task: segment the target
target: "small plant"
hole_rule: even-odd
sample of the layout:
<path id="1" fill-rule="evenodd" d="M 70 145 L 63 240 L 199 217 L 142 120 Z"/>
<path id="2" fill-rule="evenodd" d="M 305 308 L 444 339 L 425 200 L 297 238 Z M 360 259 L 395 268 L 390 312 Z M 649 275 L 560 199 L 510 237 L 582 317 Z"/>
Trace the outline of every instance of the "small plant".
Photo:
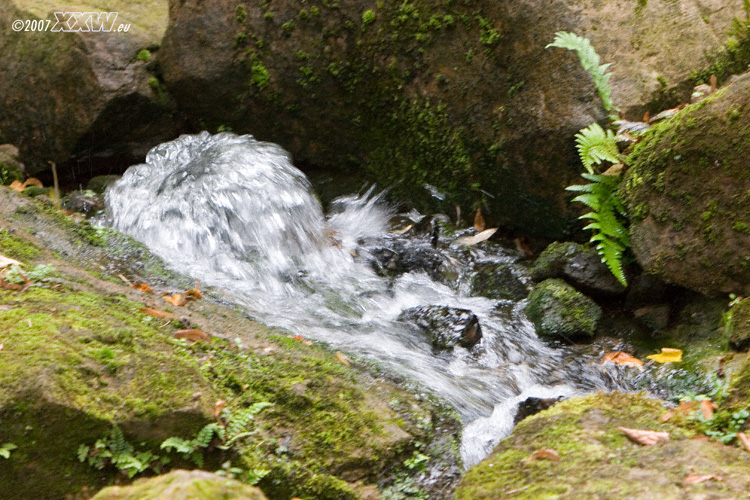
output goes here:
<path id="1" fill-rule="evenodd" d="M 554 47 L 562 48 L 575 51 L 579 58 L 582 67 L 591 75 L 594 84 L 603 103 L 605 109 L 609 112 L 615 112 L 619 109 L 615 107 L 611 96 L 611 89 L 608 83 L 612 73 L 605 73 L 610 64 L 604 64 L 600 65 L 600 58 L 588 39 L 572 33 L 560 31 L 555 34 L 555 40 L 546 47 Z"/>
<path id="2" fill-rule="evenodd" d="M 220 470 L 215 471 L 215 474 L 244 482 L 251 485 L 255 485 L 271 471 L 264 469 L 256 469 L 248 470 L 238 467 L 232 467 L 231 460 L 223 463 Z"/>
<path id="3" fill-rule="evenodd" d="M 147 49 L 141 49 L 137 54 L 136 59 L 145 62 L 149 62 L 151 58 L 151 52 Z"/>
<path id="4" fill-rule="evenodd" d="M 376 20 L 376 15 L 374 11 L 372 10 L 366 10 L 362 15 L 362 24 L 363 28 L 365 28 L 371 24 Z"/>
<path id="5" fill-rule="evenodd" d="M 0 445 L 0 457 L 4 458 L 5 459 L 9 459 L 12 451 L 18 448 L 17 447 L 14 443 L 3 443 L 1 444 Z"/>
<path id="6" fill-rule="evenodd" d="M 408 459 L 404 461 L 404 464 L 408 469 L 415 470 L 422 472 L 426 471 L 426 465 L 429 460 L 429 456 L 423 454 L 415 450 L 412 456 Z"/>
<path id="7" fill-rule="evenodd" d="M 94 446 L 80 445 L 77 453 L 79 461 L 86 462 L 91 466 L 100 470 L 106 467 L 111 466 L 126 473 L 130 478 L 149 469 L 159 472 L 162 466 L 168 463 L 170 459 L 157 456 L 147 450 L 143 451 L 136 451 L 134 447 L 126 441 L 122 432 L 119 427 L 115 426 L 104 436 L 97 440 Z"/>

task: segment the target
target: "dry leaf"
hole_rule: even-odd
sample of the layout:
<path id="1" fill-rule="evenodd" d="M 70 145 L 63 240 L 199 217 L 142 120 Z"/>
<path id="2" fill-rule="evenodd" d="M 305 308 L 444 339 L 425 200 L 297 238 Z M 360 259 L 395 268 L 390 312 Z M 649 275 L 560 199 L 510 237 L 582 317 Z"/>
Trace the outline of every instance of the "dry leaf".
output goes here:
<path id="1" fill-rule="evenodd" d="M 547 459 L 552 461 L 559 462 L 561 458 L 557 452 L 553 449 L 538 449 L 525 460 L 528 461 L 532 461 L 538 459 Z"/>
<path id="2" fill-rule="evenodd" d="M 287 337 L 300 342 L 304 344 L 309 346 L 313 344 L 313 342 L 305 339 L 305 338 L 300 335 L 292 336 L 293 335 L 288 335 Z"/>
<path id="3" fill-rule="evenodd" d="M 170 296 L 161 297 L 166 301 L 175 306 L 182 306 L 186 304 L 188 300 L 181 294 L 177 293 Z"/>
<path id="4" fill-rule="evenodd" d="M 640 368 L 642 368 L 643 364 L 641 360 L 621 351 L 615 351 L 605 354 L 602 359 L 601 363 L 611 362 L 615 364 L 626 366 L 630 366 Z"/>
<path id="5" fill-rule="evenodd" d="M 604 175 L 618 175 L 622 173 L 624 169 L 624 165 L 622 163 L 618 163 L 611 166 L 605 171 L 601 174 Z"/>
<path id="6" fill-rule="evenodd" d="M 200 280 L 198 280 L 195 288 L 186 291 L 185 294 L 187 300 L 198 300 L 202 298 L 203 296 L 202 292 L 200 290 Z"/>
<path id="7" fill-rule="evenodd" d="M 219 416 L 226 405 L 226 403 L 224 400 L 220 400 L 215 403 L 214 415 L 217 420 Z"/>
<path id="8" fill-rule="evenodd" d="M 193 341 L 204 341 L 209 342 L 211 338 L 210 335 L 203 331 L 198 329 L 185 329 L 174 332 L 173 337 L 177 339 L 185 339 Z"/>
<path id="9" fill-rule="evenodd" d="M 660 353 L 647 356 L 647 359 L 651 359 L 659 363 L 682 362 L 682 352 L 680 349 L 670 348 L 662 348 Z"/>
<path id="10" fill-rule="evenodd" d="M 336 351 L 335 357 L 338 361 L 347 366 L 351 366 L 351 360 L 350 362 L 349 358 L 339 351 Z"/>
<path id="11" fill-rule="evenodd" d="M 31 186 L 42 188 L 44 187 L 42 182 L 38 179 L 33 177 L 29 177 L 23 184 L 24 188 Z"/>
<path id="12" fill-rule="evenodd" d="M 696 484 L 711 480 L 724 481 L 723 477 L 717 475 L 709 474 L 703 475 L 688 475 L 683 479 L 683 483 L 688 484 Z"/>
<path id="13" fill-rule="evenodd" d="M 474 229 L 479 233 L 485 230 L 486 226 L 485 225 L 485 220 L 481 211 L 481 208 L 478 208 L 475 215 L 473 225 Z"/>
<path id="14" fill-rule="evenodd" d="M 24 280 L 24 284 L 15 284 L 6 282 L 0 273 L 0 289 L 8 290 L 23 291 L 27 290 L 31 285 L 31 281 L 18 267 L 17 271 L 19 276 Z"/>
<path id="15" fill-rule="evenodd" d="M 713 410 L 718 408 L 717 404 L 708 400 L 704 400 L 700 402 L 700 409 L 703 415 L 704 419 L 711 419 L 715 416 Z"/>
<path id="16" fill-rule="evenodd" d="M 668 421 L 669 419 L 678 414 L 685 416 L 692 412 L 699 403 L 696 401 L 681 401 L 676 409 L 671 410 L 662 416 L 661 419 L 664 422 Z"/>
<path id="17" fill-rule="evenodd" d="M 665 432 L 647 430 L 635 429 L 623 427 L 618 427 L 619 430 L 623 432 L 626 436 L 636 443 L 646 446 L 654 445 L 661 441 L 665 441 L 669 440 L 669 434 Z"/>
<path id="18" fill-rule="evenodd" d="M 17 265 L 21 266 L 24 265 L 23 263 L 14 259 L 0 255 L 0 269 L 2 269 L 11 265 Z"/>
<path id="19" fill-rule="evenodd" d="M 153 294 L 155 292 L 154 291 L 148 284 L 144 283 L 142 283 L 138 288 L 138 290 L 144 293 L 149 293 Z"/>
<path id="20" fill-rule="evenodd" d="M 410 224 L 405 227 L 397 230 L 392 231 L 392 234 L 397 235 L 402 235 L 406 233 L 414 227 L 414 224 Z"/>
<path id="21" fill-rule="evenodd" d="M 25 188 L 24 184 L 17 180 L 15 180 L 8 186 L 12 189 L 18 192 L 23 192 Z"/>
<path id="22" fill-rule="evenodd" d="M 738 432 L 737 436 L 739 441 L 741 442 L 744 447 L 746 451 L 750 452 L 750 437 L 746 435 L 746 434 L 742 432 Z"/>
<path id="23" fill-rule="evenodd" d="M 124 282 L 129 285 L 132 286 L 132 284 L 124 275 L 120 274 L 116 275 Z"/>
<path id="24" fill-rule="evenodd" d="M 710 80 L 711 93 L 712 93 L 716 92 L 717 88 L 717 78 L 715 74 L 711 74 L 709 82 Z"/>
<path id="25" fill-rule="evenodd" d="M 148 315 L 159 318 L 174 319 L 179 319 L 176 315 L 162 310 L 146 307 L 140 309 L 141 312 Z"/>
<path id="26" fill-rule="evenodd" d="M 494 235 L 498 228 L 491 228 L 483 231 L 475 235 L 458 238 L 455 242 L 468 246 L 472 246 L 476 244 L 487 240 Z"/>

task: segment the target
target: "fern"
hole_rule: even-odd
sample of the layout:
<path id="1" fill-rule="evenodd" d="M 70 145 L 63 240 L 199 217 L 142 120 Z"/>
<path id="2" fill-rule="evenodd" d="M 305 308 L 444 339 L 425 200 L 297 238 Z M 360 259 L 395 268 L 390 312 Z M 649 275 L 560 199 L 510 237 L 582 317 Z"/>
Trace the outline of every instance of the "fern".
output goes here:
<path id="1" fill-rule="evenodd" d="M 618 193 L 620 175 L 610 175 L 583 173 L 581 177 L 592 182 L 590 184 L 569 186 L 565 190 L 583 193 L 575 197 L 572 201 L 582 203 L 589 207 L 592 211 L 581 216 L 580 219 L 588 219 L 592 221 L 583 229 L 594 231 L 590 241 L 596 244 L 597 252 L 613 274 L 623 286 L 627 286 L 627 282 L 622 265 L 623 254 L 630 244 L 627 230 L 622 221 L 625 214 L 624 207 Z"/>
<path id="2" fill-rule="evenodd" d="M 604 64 L 600 65 L 600 58 L 588 39 L 572 33 L 560 31 L 555 34 L 555 40 L 546 47 L 556 47 L 576 51 L 582 66 L 591 76 L 598 93 L 603 103 L 604 108 L 609 112 L 616 112 L 620 110 L 614 104 L 611 95 L 611 89 L 609 85 L 609 80 L 612 73 L 605 73 L 611 64 Z"/>
<path id="3" fill-rule="evenodd" d="M 604 130 L 598 123 L 594 123 L 582 130 L 575 136 L 577 148 L 582 162 L 588 173 L 593 174 L 595 173 L 593 166 L 601 164 L 602 161 L 608 161 L 614 163 L 619 162 L 619 150 L 616 141 L 616 137 L 611 130 Z"/>
<path id="4" fill-rule="evenodd" d="M 255 415 L 267 407 L 272 406 L 272 404 L 267 402 L 259 402 L 261 403 L 256 403 L 249 407 L 234 414 L 230 417 L 226 427 L 226 446 L 247 434 L 248 436 L 247 430 L 251 421 Z"/>

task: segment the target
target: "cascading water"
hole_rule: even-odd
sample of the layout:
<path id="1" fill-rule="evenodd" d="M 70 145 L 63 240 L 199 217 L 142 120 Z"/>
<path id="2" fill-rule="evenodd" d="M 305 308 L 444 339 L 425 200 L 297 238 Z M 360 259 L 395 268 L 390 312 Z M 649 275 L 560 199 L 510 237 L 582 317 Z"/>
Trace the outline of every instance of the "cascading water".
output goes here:
<path id="1" fill-rule="evenodd" d="M 148 245 L 172 267 L 224 291 L 259 319 L 378 362 L 389 370 L 424 387 L 451 403 L 459 412 L 465 425 L 462 446 L 464 465 L 471 466 L 488 454 L 499 439 L 510 433 L 517 404 L 527 397 L 553 397 L 612 387 L 611 379 L 595 364 L 540 342 L 517 304 L 465 296 L 419 272 L 408 272 L 392 280 L 377 275 L 369 264 L 355 257 L 358 244 L 364 238 L 386 238 L 389 214 L 374 196 L 342 198 L 334 204 L 335 212 L 326 219 L 306 177 L 292 165 L 288 156 L 279 146 L 228 133 L 213 135 L 206 133 L 186 135 L 150 150 L 145 164 L 132 167 L 106 194 L 108 224 Z M 423 305 L 443 305 L 471 310 L 479 319 L 483 334 L 482 342 L 470 351 L 461 347 L 436 353 L 428 339 L 397 318 L 405 309 Z M 500 254 L 480 258 L 511 261 L 512 257 Z"/>

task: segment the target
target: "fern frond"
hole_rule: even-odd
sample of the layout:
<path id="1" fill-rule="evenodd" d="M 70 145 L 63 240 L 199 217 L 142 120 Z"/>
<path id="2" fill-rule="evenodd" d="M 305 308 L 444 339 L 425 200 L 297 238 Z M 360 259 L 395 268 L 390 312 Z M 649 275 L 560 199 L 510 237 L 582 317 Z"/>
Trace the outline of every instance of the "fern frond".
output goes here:
<path id="1" fill-rule="evenodd" d="M 589 127 L 582 129 L 575 137 L 580 160 L 590 175 L 595 173 L 593 165 L 606 161 L 613 163 L 619 162 L 619 150 L 614 133 L 610 130 L 605 131 L 601 126 L 596 123 L 592 123 Z"/>
<path id="2" fill-rule="evenodd" d="M 178 453 L 183 454 L 190 454 L 195 450 L 195 446 L 192 440 L 190 441 L 175 437 L 169 437 L 161 444 L 160 448 L 169 451 L 173 450 Z"/>
<path id="3" fill-rule="evenodd" d="M 603 103 L 604 108 L 609 112 L 619 110 L 614 105 L 611 95 L 611 90 L 608 82 L 612 74 L 606 72 L 610 65 L 609 63 L 600 65 L 600 58 L 588 39 L 572 33 L 560 31 L 555 34 L 555 40 L 546 47 L 554 47 L 562 48 L 575 51 L 578 56 L 582 66 L 591 76 L 598 93 Z"/>
<path id="4" fill-rule="evenodd" d="M 254 404 L 247 408 L 232 415 L 226 427 L 227 435 L 227 439 L 231 440 L 238 435 L 245 432 L 248 428 L 251 421 L 255 415 L 264 409 L 272 405 L 272 403 L 264 402 L 260 402 Z"/>
<path id="5" fill-rule="evenodd" d="M 223 427 L 216 423 L 210 423 L 203 427 L 192 441 L 193 447 L 207 448 L 215 436 L 224 442 L 225 436 L 225 431 Z"/>

